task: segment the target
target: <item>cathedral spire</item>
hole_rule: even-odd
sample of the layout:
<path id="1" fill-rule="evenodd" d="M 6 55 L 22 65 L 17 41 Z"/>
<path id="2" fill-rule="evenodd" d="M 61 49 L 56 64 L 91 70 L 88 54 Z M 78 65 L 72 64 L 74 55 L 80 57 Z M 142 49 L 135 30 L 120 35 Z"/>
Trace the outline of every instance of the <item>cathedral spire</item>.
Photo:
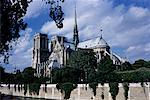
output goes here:
<path id="1" fill-rule="evenodd" d="M 100 32 L 100 39 L 102 39 L 102 35 L 103 29 L 101 27 Z"/>
<path id="2" fill-rule="evenodd" d="M 77 49 L 77 46 L 79 42 L 78 29 L 77 23 L 77 19 L 76 8 L 76 4 L 75 7 L 75 22 L 74 29 L 73 34 L 74 32 L 73 37 L 73 42 L 75 46 L 75 49 Z"/>

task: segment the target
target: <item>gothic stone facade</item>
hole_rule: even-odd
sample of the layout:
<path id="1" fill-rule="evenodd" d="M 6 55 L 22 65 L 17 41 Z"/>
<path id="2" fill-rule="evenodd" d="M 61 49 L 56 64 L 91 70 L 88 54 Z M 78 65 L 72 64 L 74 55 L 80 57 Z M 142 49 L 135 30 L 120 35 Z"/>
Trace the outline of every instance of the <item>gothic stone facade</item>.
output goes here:
<path id="1" fill-rule="evenodd" d="M 34 37 L 33 58 L 32 56 L 32 67 L 37 70 L 36 71 L 35 75 L 40 76 L 50 77 L 51 74 L 50 73 L 53 67 L 64 67 L 62 66 L 66 65 L 67 61 L 68 60 L 71 53 L 71 52 L 75 51 L 79 49 L 83 49 L 87 50 L 91 49 L 96 53 L 97 61 L 98 63 L 101 59 L 103 55 L 104 56 L 108 55 L 112 59 L 114 64 L 119 65 L 125 62 L 125 60 L 117 55 L 115 53 L 111 52 L 110 47 L 107 43 L 103 38 L 102 36 L 84 41 L 83 42 L 79 42 L 78 28 L 77 23 L 76 12 L 76 8 L 75 11 L 75 23 L 73 31 L 73 41 L 68 41 L 66 37 L 62 36 L 52 36 L 49 43 L 48 36 L 45 34 L 37 33 Z"/>
<path id="2" fill-rule="evenodd" d="M 37 33 L 34 37 L 34 45 L 33 52 L 32 67 L 37 70 L 35 71 L 37 72 L 36 74 L 37 76 L 41 76 L 50 77 L 50 72 L 53 67 L 59 67 L 59 68 L 64 66 L 65 64 L 66 66 L 67 61 L 69 58 L 70 54 L 74 51 L 75 51 L 75 46 L 73 42 L 69 42 L 66 37 L 60 36 L 55 36 L 51 37 L 50 42 L 48 42 L 48 36 L 45 34 Z M 111 52 L 110 47 L 107 43 L 103 38 L 102 36 L 99 37 L 91 39 L 81 42 L 78 43 L 77 48 L 78 49 L 83 49 L 87 50 L 91 49 L 96 53 L 97 61 L 98 62 L 100 61 L 102 56 L 104 56 L 108 55 L 112 59 L 114 64 L 119 65 L 125 62 L 125 60 L 117 55 L 115 53 Z"/>
<path id="3" fill-rule="evenodd" d="M 61 36 L 54 36 L 52 37 L 50 42 L 48 42 L 48 38 L 46 34 L 37 33 L 34 37 L 34 46 L 33 50 L 32 65 L 33 68 L 36 69 L 36 75 L 38 76 L 42 76 L 49 77 L 50 75 L 51 68 L 55 67 L 59 67 L 59 68 L 64 66 L 65 64 L 66 66 L 67 60 L 69 57 L 71 53 L 71 52 L 75 50 L 74 44 L 70 42 L 67 41 L 65 37 Z"/>

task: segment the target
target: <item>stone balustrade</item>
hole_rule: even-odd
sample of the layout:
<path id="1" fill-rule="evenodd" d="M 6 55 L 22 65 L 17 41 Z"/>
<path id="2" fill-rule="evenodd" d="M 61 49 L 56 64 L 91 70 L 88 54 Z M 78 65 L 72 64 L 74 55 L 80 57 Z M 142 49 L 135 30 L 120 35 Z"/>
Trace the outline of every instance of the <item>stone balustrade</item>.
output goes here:
<path id="1" fill-rule="evenodd" d="M 15 92 L 14 85 L 12 84 L 10 85 L 10 89 L 7 88 L 9 87 L 5 84 L 1 84 L 0 91 L 2 93 L 17 96 L 21 96 L 32 97 L 41 98 L 54 99 L 59 100 L 63 99 L 63 94 L 59 93 L 61 92 L 57 90 L 56 85 L 57 84 L 47 84 L 47 92 L 45 92 L 45 86 L 43 83 L 40 88 L 39 95 L 33 94 L 29 94 L 29 90 L 25 96 L 24 94 L 24 90 L 23 90 L 19 92 L 17 88 Z M 104 93 L 104 100 L 112 100 L 111 95 L 109 92 L 109 86 L 106 82 L 103 87 L 101 84 L 98 84 L 97 92 L 96 92 L 97 94 L 94 98 L 93 93 L 91 87 L 90 89 L 88 84 L 78 84 L 78 87 L 71 92 L 71 96 L 70 100 L 92 100 L 90 99 L 98 100 L 102 100 L 101 98 L 102 90 Z M 140 83 L 130 83 L 128 95 L 128 100 L 150 100 L 150 82 L 149 82 L 143 87 L 141 87 Z M 124 90 L 122 85 L 120 82 L 119 87 L 119 92 L 116 98 L 116 100 L 125 100 L 124 97 Z"/>

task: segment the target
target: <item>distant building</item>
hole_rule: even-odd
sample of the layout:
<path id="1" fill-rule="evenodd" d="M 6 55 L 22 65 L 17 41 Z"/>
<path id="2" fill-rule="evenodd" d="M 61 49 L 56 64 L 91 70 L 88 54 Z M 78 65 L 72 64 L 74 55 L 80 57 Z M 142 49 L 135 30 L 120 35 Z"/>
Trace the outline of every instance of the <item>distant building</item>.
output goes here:
<path id="1" fill-rule="evenodd" d="M 107 43 L 103 38 L 102 36 L 84 41 L 83 42 L 79 42 L 78 28 L 77 24 L 76 11 L 75 9 L 75 23 L 73 33 L 73 41 L 68 41 L 66 37 L 60 36 L 52 36 L 50 42 L 48 42 L 48 36 L 45 34 L 37 33 L 34 37 L 33 58 L 32 56 L 32 67 L 37 70 L 36 71 L 35 75 L 40 76 L 50 77 L 51 74 L 50 73 L 52 68 L 55 67 L 64 67 L 62 66 L 66 65 L 67 61 L 69 58 L 71 53 L 79 49 L 83 49 L 87 50 L 91 49 L 96 53 L 97 61 L 98 62 L 100 61 L 102 57 L 108 55 L 112 59 L 114 64 L 119 65 L 120 65 L 125 62 L 125 60 L 117 55 L 113 53 L 110 51 L 110 47 Z"/>

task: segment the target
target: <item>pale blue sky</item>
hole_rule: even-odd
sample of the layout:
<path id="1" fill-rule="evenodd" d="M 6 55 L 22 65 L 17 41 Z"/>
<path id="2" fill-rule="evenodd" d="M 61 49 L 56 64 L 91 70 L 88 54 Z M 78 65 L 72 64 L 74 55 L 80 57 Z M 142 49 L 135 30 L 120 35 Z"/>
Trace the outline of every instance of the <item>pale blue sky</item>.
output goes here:
<path id="1" fill-rule="evenodd" d="M 23 69 L 26 67 L 31 66 L 32 54 L 32 47 L 33 35 L 37 32 L 41 32 L 49 35 L 49 37 L 56 34 L 60 35 L 64 35 L 70 39 L 72 39 L 73 35 L 74 15 L 74 5 L 76 2 L 77 10 L 77 18 L 79 31 L 80 41 L 82 41 L 99 35 L 101 26 L 103 29 L 103 38 L 107 41 L 110 46 L 112 51 L 123 57 L 127 57 L 130 62 L 140 59 L 150 60 L 150 38 L 149 40 L 150 34 L 150 0 L 67 0 L 62 4 L 63 10 L 65 14 L 64 16 L 65 20 L 63 21 L 64 25 L 63 29 L 58 29 L 53 21 L 49 17 L 49 7 L 41 0 L 33 0 L 29 7 L 26 15 L 24 19 L 28 24 L 28 28 L 24 31 L 20 32 L 21 36 L 19 40 L 18 39 L 19 45 L 15 46 L 12 52 L 12 56 L 10 58 L 10 65 L 5 65 L 6 71 L 13 71 L 15 65 L 17 69 Z"/>

